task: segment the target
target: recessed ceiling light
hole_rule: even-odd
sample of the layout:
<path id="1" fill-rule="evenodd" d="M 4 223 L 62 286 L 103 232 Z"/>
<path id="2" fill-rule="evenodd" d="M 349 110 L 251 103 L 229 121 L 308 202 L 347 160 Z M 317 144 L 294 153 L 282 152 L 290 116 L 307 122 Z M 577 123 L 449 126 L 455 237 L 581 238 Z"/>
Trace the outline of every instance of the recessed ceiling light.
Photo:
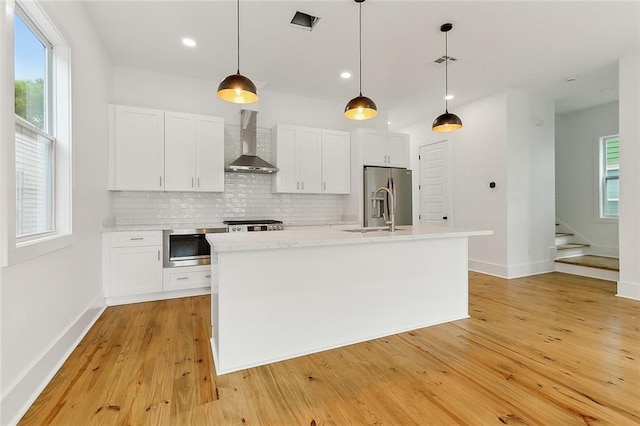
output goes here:
<path id="1" fill-rule="evenodd" d="M 573 76 L 571 76 L 564 79 L 565 84 L 566 83 L 572 83 L 576 81 L 577 79 L 577 77 Z"/>
<path id="2" fill-rule="evenodd" d="M 191 47 L 195 47 L 196 45 L 196 43 L 193 39 L 189 38 L 184 38 L 183 37 L 182 42 L 185 46 Z"/>
<path id="3" fill-rule="evenodd" d="M 453 94 L 449 94 L 445 96 L 445 98 L 446 100 L 450 100 L 454 98 L 454 95 Z"/>
<path id="4" fill-rule="evenodd" d="M 340 77 L 344 79 L 347 79 L 351 77 L 351 73 L 346 71 L 340 74 Z"/>

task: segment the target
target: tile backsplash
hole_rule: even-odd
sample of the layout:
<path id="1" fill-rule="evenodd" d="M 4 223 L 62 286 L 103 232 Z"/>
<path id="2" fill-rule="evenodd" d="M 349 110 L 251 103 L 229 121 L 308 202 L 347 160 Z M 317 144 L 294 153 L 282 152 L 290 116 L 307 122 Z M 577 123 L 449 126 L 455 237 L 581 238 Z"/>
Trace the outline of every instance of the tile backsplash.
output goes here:
<path id="1" fill-rule="evenodd" d="M 241 173 L 225 173 L 225 193 L 199 192 L 143 192 L 117 191 L 111 193 L 116 225 L 218 223 L 226 219 L 250 218 L 282 220 L 286 223 L 319 222 L 339 221 L 341 217 L 343 196 L 324 194 L 280 194 L 272 193 L 272 176 L 267 174 Z M 225 130 L 225 165 L 241 156 L 240 130 L 239 126 L 226 125 Z M 258 128 L 257 155 L 271 163 L 272 142 L 271 129 Z"/>

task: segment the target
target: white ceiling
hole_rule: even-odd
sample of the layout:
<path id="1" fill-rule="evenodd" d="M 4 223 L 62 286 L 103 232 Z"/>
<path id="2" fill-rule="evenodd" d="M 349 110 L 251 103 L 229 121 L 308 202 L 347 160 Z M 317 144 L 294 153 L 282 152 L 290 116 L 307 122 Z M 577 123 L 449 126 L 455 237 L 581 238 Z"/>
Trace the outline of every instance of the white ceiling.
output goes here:
<path id="1" fill-rule="evenodd" d="M 362 4 L 363 40 L 363 94 L 372 98 L 381 109 L 391 110 L 407 103 L 428 111 L 443 103 L 445 69 L 432 61 L 444 54 L 444 37 L 439 28 L 442 23 L 451 22 L 455 26 L 449 34 L 449 54 L 459 60 L 449 65 L 449 88 L 456 96 L 449 109 L 455 111 L 456 106 L 506 87 L 532 89 L 555 98 L 557 112 L 565 112 L 617 100 L 617 58 L 640 49 L 640 1 L 588 1 L 407 1 L 369 0 Z M 358 5 L 353 0 L 295 1 L 244 1 L 240 1 L 240 72 L 256 82 L 264 82 L 264 90 L 331 100 L 344 103 L 358 94 Z M 115 1 L 85 0 L 90 16 L 114 63 L 119 65 L 211 81 L 216 85 L 226 76 L 236 72 L 236 1 Z M 292 27 L 289 22 L 297 9 L 322 18 L 312 32 Z M 195 39 L 198 46 L 190 49 L 183 46 L 180 39 L 186 36 Z M 355 77 L 343 81 L 338 75 L 346 69 Z M 574 83 L 564 83 L 564 78 L 577 77 Z M 606 88 L 615 89 L 606 93 L 599 92 Z"/>

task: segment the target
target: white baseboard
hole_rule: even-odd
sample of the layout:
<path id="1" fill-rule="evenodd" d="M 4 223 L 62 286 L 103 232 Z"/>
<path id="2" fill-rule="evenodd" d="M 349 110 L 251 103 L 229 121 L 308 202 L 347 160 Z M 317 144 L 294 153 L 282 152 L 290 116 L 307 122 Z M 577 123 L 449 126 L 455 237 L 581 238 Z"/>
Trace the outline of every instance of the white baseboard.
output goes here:
<path id="1" fill-rule="evenodd" d="M 92 301 L 84 312 L 74 321 L 30 367 L 26 369 L 24 374 L 8 387 L 0 402 L 1 409 L 0 425 L 12 425 L 16 424 L 43 390 L 89 330 L 102 314 L 105 308 L 104 298 L 100 296 Z"/>
<path id="2" fill-rule="evenodd" d="M 505 265 L 501 265 L 482 261 L 472 259 L 468 259 L 468 269 L 472 271 L 494 276 L 501 278 L 507 278 L 508 274 L 508 269 Z"/>
<path id="3" fill-rule="evenodd" d="M 107 306 L 113 306 L 125 304 L 146 302 L 186 297 L 205 295 L 211 294 L 211 288 L 208 286 L 199 288 L 163 292 L 147 293 L 147 294 L 112 297 L 107 297 L 106 302 Z"/>
<path id="4" fill-rule="evenodd" d="M 510 279 L 534 275 L 546 273 L 554 271 L 554 262 L 548 261 L 508 266 L 504 265 L 495 264 L 487 262 L 470 259 L 469 258 L 468 265 L 469 270 L 503 278 Z"/>
<path id="5" fill-rule="evenodd" d="M 544 261 L 538 262 L 525 264 L 513 265 L 508 267 L 508 278 L 510 279 L 541 274 L 552 272 L 554 271 L 554 261 Z"/>
<path id="6" fill-rule="evenodd" d="M 640 283 L 634 283 L 621 281 L 617 281 L 617 296 L 630 299 L 636 300 L 640 300 Z"/>

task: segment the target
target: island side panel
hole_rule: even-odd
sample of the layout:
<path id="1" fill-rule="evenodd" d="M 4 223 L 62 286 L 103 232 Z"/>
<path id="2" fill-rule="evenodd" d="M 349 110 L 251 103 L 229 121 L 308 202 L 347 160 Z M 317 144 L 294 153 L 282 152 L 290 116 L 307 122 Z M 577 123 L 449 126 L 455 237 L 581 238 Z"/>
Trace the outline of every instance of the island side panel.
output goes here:
<path id="1" fill-rule="evenodd" d="M 427 326 L 468 317 L 467 237 L 443 239 L 388 241 L 377 243 L 222 252 L 218 256 L 218 298 L 217 375 Z"/>

